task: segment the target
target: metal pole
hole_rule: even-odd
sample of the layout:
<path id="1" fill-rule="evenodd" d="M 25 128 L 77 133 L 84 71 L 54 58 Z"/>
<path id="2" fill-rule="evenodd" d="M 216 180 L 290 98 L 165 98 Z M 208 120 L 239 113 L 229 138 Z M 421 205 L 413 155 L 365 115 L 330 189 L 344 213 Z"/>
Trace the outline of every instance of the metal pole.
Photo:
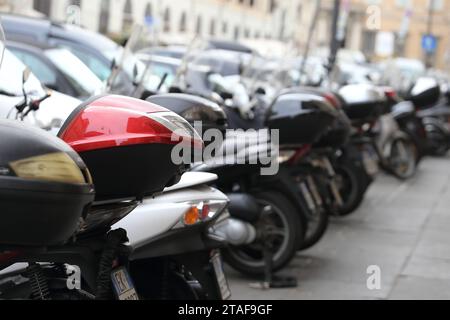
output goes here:
<path id="1" fill-rule="evenodd" d="M 338 27 L 340 10 L 341 2 L 341 0 L 335 0 L 334 3 L 333 15 L 332 20 L 331 36 L 330 47 L 330 52 L 328 64 L 327 68 L 329 73 L 330 74 L 334 68 L 335 62 L 336 64 L 337 54 L 340 46 L 340 42 L 337 38 Z"/>
<path id="2" fill-rule="evenodd" d="M 433 29 L 434 8 L 435 2 L 434 0 L 430 0 L 429 3 L 428 19 L 427 26 L 427 35 L 430 36 L 432 35 Z M 429 52 L 427 52 L 426 55 L 426 64 L 427 68 L 431 68 L 433 64 L 432 61 L 433 54 Z"/>
<path id="3" fill-rule="evenodd" d="M 312 22 L 311 22 L 307 41 L 300 70 L 300 75 L 301 77 L 304 73 L 306 67 L 306 63 L 308 58 L 311 46 L 312 39 L 315 31 L 319 16 L 321 9 L 321 0 L 317 0 L 316 3 L 316 7 L 314 16 Z"/>

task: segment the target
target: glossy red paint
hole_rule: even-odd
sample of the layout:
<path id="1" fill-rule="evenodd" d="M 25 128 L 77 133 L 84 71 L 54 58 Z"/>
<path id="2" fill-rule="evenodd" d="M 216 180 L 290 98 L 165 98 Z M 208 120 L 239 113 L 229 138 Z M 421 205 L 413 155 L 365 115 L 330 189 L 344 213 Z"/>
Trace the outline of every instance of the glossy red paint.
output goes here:
<path id="1" fill-rule="evenodd" d="M 92 102 L 80 111 L 71 121 L 59 137 L 71 146 L 75 151 L 80 152 L 132 145 L 157 143 L 162 144 L 176 144 L 185 141 L 186 137 L 179 137 L 173 140 L 173 132 L 167 127 L 155 120 L 151 118 L 152 114 L 163 112 L 168 112 L 168 110 L 157 105 L 132 98 L 113 95 L 100 98 Z"/>

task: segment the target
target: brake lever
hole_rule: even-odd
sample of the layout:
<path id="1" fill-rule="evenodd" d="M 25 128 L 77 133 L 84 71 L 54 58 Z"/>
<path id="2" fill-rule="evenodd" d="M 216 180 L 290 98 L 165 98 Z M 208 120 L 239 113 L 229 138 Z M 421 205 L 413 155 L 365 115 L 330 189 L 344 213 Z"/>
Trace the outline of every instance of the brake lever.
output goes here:
<path id="1" fill-rule="evenodd" d="M 21 118 L 21 120 L 28 116 L 31 111 L 35 111 L 39 110 L 40 106 L 40 104 L 46 100 L 50 97 L 51 97 L 51 93 L 47 93 L 43 98 L 31 101 L 29 104 L 28 109 L 24 112 L 27 106 L 25 104 L 25 106 L 20 113 L 22 113 Z"/>
<path id="2" fill-rule="evenodd" d="M 21 101 L 23 102 L 18 103 L 15 107 L 18 112 L 18 113 L 22 113 L 27 106 L 27 99 L 25 98 Z"/>

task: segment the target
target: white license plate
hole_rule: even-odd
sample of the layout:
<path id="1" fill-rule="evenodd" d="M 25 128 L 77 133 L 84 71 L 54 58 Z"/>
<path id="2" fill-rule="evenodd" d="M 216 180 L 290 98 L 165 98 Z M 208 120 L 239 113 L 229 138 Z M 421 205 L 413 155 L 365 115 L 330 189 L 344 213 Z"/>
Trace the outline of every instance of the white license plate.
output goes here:
<path id="1" fill-rule="evenodd" d="M 217 283 L 219 287 L 221 295 L 223 300 L 227 300 L 231 298 L 231 292 L 228 283 L 227 279 L 223 270 L 223 264 L 221 256 L 219 252 L 217 252 L 212 256 L 211 260 L 217 280 Z"/>
<path id="2" fill-rule="evenodd" d="M 376 159 L 376 157 L 372 152 L 364 150 L 362 153 L 363 161 L 364 166 L 368 174 L 372 176 L 376 175 L 379 171 L 379 168 L 378 163 Z"/>
<path id="3" fill-rule="evenodd" d="M 118 299 L 121 300 L 139 300 L 139 298 L 132 281 L 128 271 L 122 267 L 113 271 L 111 275 L 111 279 L 113 284 L 113 288 L 115 292 Z"/>

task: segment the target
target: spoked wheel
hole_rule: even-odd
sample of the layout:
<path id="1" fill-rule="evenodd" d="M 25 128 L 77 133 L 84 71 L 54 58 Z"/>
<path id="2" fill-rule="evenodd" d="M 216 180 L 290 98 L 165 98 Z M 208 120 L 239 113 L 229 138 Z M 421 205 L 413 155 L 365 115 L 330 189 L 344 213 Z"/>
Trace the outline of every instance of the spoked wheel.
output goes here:
<path id="1" fill-rule="evenodd" d="M 300 251 L 309 249 L 318 243 L 324 236 L 329 225 L 329 215 L 327 211 L 323 209 L 318 209 L 316 212 L 308 214 L 307 217 L 308 225 L 306 234 L 304 240 L 299 248 Z"/>
<path id="2" fill-rule="evenodd" d="M 269 246 L 273 255 L 273 263 L 272 267 L 274 272 L 278 271 L 284 267 L 292 260 L 296 253 L 297 249 L 303 240 L 305 227 L 302 222 L 299 213 L 286 197 L 279 193 L 275 192 L 265 192 L 254 195 L 262 210 L 262 215 L 258 222 L 254 224 L 257 231 L 257 240 L 253 243 L 249 245 L 236 247 L 232 246 L 223 251 L 224 260 L 233 268 L 245 274 L 257 276 L 264 274 L 265 263 L 264 254 L 264 248 Z"/>
<path id="3" fill-rule="evenodd" d="M 391 155 L 388 161 L 390 170 L 394 175 L 400 179 L 406 179 L 410 178 L 415 174 L 417 166 L 417 162 L 416 160 L 418 155 L 417 152 L 418 152 L 415 146 L 411 141 L 403 139 L 396 139 L 392 145 Z"/>
<path id="4" fill-rule="evenodd" d="M 365 193 L 367 189 L 362 180 L 363 169 L 360 169 L 353 165 L 347 164 L 339 164 L 335 169 L 336 172 L 335 181 L 343 201 L 343 205 L 336 210 L 338 216 L 345 216 L 349 215 L 359 208 L 364 198 Z"/>

